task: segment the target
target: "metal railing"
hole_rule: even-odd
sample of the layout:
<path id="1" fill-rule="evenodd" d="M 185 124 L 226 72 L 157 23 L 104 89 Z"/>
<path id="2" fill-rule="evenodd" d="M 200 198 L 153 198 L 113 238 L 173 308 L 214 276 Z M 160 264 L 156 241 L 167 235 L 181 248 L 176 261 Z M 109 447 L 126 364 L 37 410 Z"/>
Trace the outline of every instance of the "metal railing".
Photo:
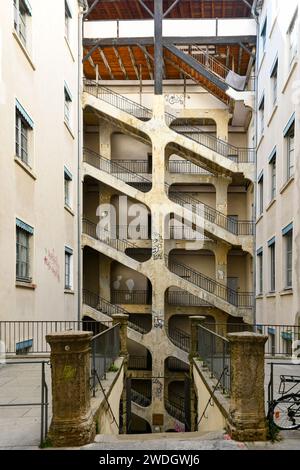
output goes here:
<path id="1" fill-rule="evenodd" d="M 169 198 L 174 202 L 182 206 L 182 207 L 191 208 L 192 212 L 202 217 L 207 221 L 216 225 L 235 235 L 240 236 L 253 236 L 255 226 L 253 221 L 242 221 L 234 219 L 225 215 L 213 208 L 205 204 L 191 196 L 187 193 L 175 192 L 170 191 L 169 194 Z"/>
<path id="2" fill-rule="evenodd" d="M 173 372 L 175 371 L 180 372 L 188 372 L 189 370 L 189 365 L 178 359 L 174 357 L 168 357 L 166 363 L 168 369 Z"/>
<path id="3" fill-rule="evenodd" d="M 176 419 L 182 423 L 185 423 L 185 408 L 184 397 L 177 395 L 172 394 L 172 396 L 171 397 L 165 396 L 165 407 L 170 416 L 174 417 Z"/>
<path id="4" fill-rule="evenodd" d="M 167 293 L 167 301 L 169 305 L 184 306 L 192 306 L 199 307 L 206 306 L 211 306 L 209 303 L 193 295 L 186 291 L 180 290 L 177 291 L 173 290 L 169 290 Z"/>
<path id="5" fill-rule="evenodd" d="M 114 362 L 119 357 L 120 347 L 120 338 L 119 325 L 116 325 L 94 336 L 91 342 L 91 383 L 92 391 L 94 398 L 97 390 L 97 383 L 103 379 L 106 379 L 106 373 Z"/>
<path id="6" fill-rule="evenodd" d="M 117 314 L 122 314 L 131 315 L 126 310 L 117 305 L 115 305 L 106 300 L 102 298 L 96 294 L 84 289 L 83 292 L 83 303 L 111 317 L 112 315 Z M 128 321 L 128 327 L 133 329 L 144 335 L 147 331 L 143 324 L 143 322 L 136 319 Z"/>
<path id="7" fill-rule="evenodd" d="M 49 362 L 43 361 L 6 361 L 5 366 L 20 366 L 25 367 L 29 365 L 41 365 L 41 395 L 40 402 L 23 402 L 21 403 L 13 401 L 13 403 L 10 398 L 8 403 L 3 403 L 1 400 L 0 408 L 9 408 L 13 409 L 15 407 L 40 407 L 40 417 L 41 421 L 40 426 L 40 447 L 42 447 L 46 439 L 48 431 L 48 412 L 49 408 L 48 387 L 46 379 L 46 366 L 49 366 Z M 29 373 L 33 373 L 30 370 Z M 13 415 L 12 418 L 13 421 Z"/>
<path id="8" fill-rule="evenodd" d="M 115 177 L 124 182 L 134 187 L 138 184 L 139 188 L 142 192 L 146 192 L 150 190 L 152 184 L 151 180 L 144 177 L 139 174 L 132 171 L 124 166 L 119 162 L 114 161 L 110 160 L 91 150 L 87 148 L 83 148 L 83 161 L 96 168 Z"/>
<path id="9" fill-rule="evenodd" d="M 143 356 L 129 355 L 128 364 L 128 369 L 133 370 L 151 370 L 151 364 L 149 359 L 147 356 Z"/>
<path id="10" fill-rule="evenodd" d="M 135 226 L 131 227 L 130 224 L 128 225 L 116 225 L 115 228 L 115 232 L 118 238 L 122 238 L 129 239 L 127 238 L 134 240 L 136 235 L 137 235 L 137 240 L 150 240 L 151 238 L 151 232 L 150 227 L 147 226 L 149 225 L 140 225 L 137 227 Z"/>
<path id="11" fill-rule="evenodd" d="M 170 160 L 168 164 L 168 169 L 170 173 L 177 174 L 198 174 L 210 176 L 214 176 L 209 171 L 205 169 L 200 166 L 193 163 L 187 160 Z"/>
<path id="12" fill-rule="evenodd" d="M 255 163 L 256 153 L 255 149 L 251 148 L 238 148 L 214 136 L 203 133 L 200 127 L 194 126 L 189 124 L 188 120 L 186 120 L 185 129 L 180 129 L 180 134 L 206 147 L 223 156 L 240 163 Z M 91 94 L 113 106 L 143 121 L 152 119 L 152 111 L 148 108 L 137 103 L 105 87 L 99 86 L 96 81 L 84 79 L 84 91 Z M 178 119 L 177 117 L 169 113 L 165 113 L 165 118 L 168 125 L 173 128 L 172 123 Z"/>
<path id="13" fill-rule="evenodd" d="M 225 393 L 230 394 L 231 388 L 230 365 L 230 344 L 227 338 L 221 336 L 204 327 L 199 325 L 198 328 L 198 350 L 199 358 L 209 370 L 212 378 L 214 378 L 218 381 L 220 381 L 220 386 L 224 394 Z"/>
<path id="14" fill-rule="evenodd" d="M 184 331 L 178 328 L 172 327 L 171 327 L 167 329 L 167 332 L 168 336 L 173 343 L 174 344 L 178 347 L 184 351 L 189 352 L 190 350 L 190 335 Z"/>
<path id="15" fill-rule="evenodd" d="M 106 87 L 100 86 L 96 81 L 88 79 L 84 79 L 84 91 L 113 106 L 143 121 L 151 120 L 152 116 L 152 110 L 144 106 L 117 93 Z"/>
<path id="16" fill-rule="evenodd" d="M 145 174 L 151 174 L 152 172 L 152 166 L 148 160 L 121 160 L 111 159 L 112 163 L 120 165 L 127 170 L 134 173 Z"/>
<path id="17" fill-rule="evenodd" d="M 195 125 L 190 124 L 188 119 L 180 119 L 180 123 L 176 125 L 176 121 L 179 121 L 179 118 L 171 114 L 166 112 L 165 117 L 167 125 L 176 132 L 198 143 L 220 155 L 229 159 L 237 163 L 255 163 L 256 157 L 256 150 L 253 148 L 244 148 L 236 147 L 208 133 L 204 133 L 200 127 Z M 179 125 L 181 128 L 176 129 Z"/>
<path id="18" fill-rule="evenodd" d="M 114 236 L 110 232 L 103 229 L 98 229 L 98 224 L 95 223 L 85 218 L 82 221 L 82 230 L 83 234 L 87 235 L 102 242 L 115 249 L 119 251 L 124 252 L 128 249 L 133 248 L 138 248 L 134 243 L 132 243 L 125 239 L 120 239 L 112 237 Z"/>
<path id="19" fill-rule="evenodd" d="M 112 300 L 112 302 L 118 304 L 133 304 L 150 305 L 152 300 L 152 297 L 150 292 L 146 290 L 134 290 L 130 292 L 130 291 L 119 290 L 115 290 L 111 292 Z"/>
<path id="20" fill-rule="evenodd" d="M 131 389 L 131 400 L 139 405 L 143 407 L 147 407 L 150 406 L 151 402 L 151 398 L 148 397 L 137 391 L 132 388 Z"/>
<path id="21" fill-rule="evenodd" d="M 170 271 L 182 278 L 206 291 L 231 304 L 237 307 L 253 308 L 253 293 L 241 293 L 234 290 L 199 272 L 194 269 L 167 257 L 165 257 L 167 265 Z"/>
<path id="22" fill-rule="evenodd" d="M 211 239 L 205 235 L 203 233 L 199 232 L 186 224 L 181 224 L 183 225 L 171 225 L 165 229 L 165 239 L 177 240 L 200 241 L 206 242 L 210 242 L 214 243 L 214 240 Z"/>
<path id="23" fill-rule="evenodd" d="M 6 354 L 11 355 L 44 354 L 50 354 L 50 347 L 45 338 L 47 334 L 73 330 L 76 331 L 91 331 L 96 334 L 100 331 L 101 325 L 98 321 L 58 321 L 52 320 L 50 321 L 0 321 L 0 341 L 3 342 Z M 103 325 L 107 326 L 111 325 L 111 321 L 102 322 Z"/>
<path id="24" fill-rule="evenodd" d="M 228 75 L 231 71 L 230 69 L 220 62 L 216 60 L 213 56 L 206 52 L 198 46 L 193 46 L 191 47 L 179 47 L 179 49 L 186 54 L 192 57 L 204 67 L 215 75 L 224 82 L 225 82 Z"/>

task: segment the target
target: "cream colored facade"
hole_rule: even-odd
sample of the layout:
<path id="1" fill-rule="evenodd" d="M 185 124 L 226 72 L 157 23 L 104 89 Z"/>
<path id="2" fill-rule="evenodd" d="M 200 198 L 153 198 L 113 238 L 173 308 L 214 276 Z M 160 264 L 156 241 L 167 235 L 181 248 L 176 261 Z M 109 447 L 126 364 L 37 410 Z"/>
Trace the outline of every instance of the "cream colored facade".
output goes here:
<path id="1" fill-rule="evenodd" d="M 1 270 L 0 279 L 0 321 L 77 320 L 78 273 L 77 210 L 78 124 L 78 58 L 82 51 L 78 47 L 78 16 L 80 12 L 77 0 L 69 0 L 68 32 L 65 25 L 65 2 L 58 0 L 47 2 L 32 0 L 24 2 L 15 2 L 23 10 L 26 27 L 26 45 L 20 17 L 15 15 L 13 1 L 4 1 L 1 5 L 0 36 L 0 122 L 0 172 L 1 178 L 0 233 Z M 25 269 L 16 276 L 16 229 L 17 219 L 22 222 L 25 229 L 34 233 L 29 235 L 29 271 Z M 21 112 L 33 121 L 31 128 L 25 123 L 28 139 L 28 159 L 25 163 L 16 153 L 16 99 Z M 65 290 L 65 246 L 72 250 L 69 289 Z M 70 95 L 69 126 L 64 116 L 65 88 Z M 65 207 L 64 182 L 66 170 L 70 178 L 68 203 L 69 207 Z"/>
<path id="2" fill-rule="evenodd" d="M 259 17 L 260 31 L 260 48 L 258 60 L 258 108 L 264 95 L 264 131 L 261 130 L 262 111 L 258 109 L 257 151 L 257 215 L 256 232 L 257 270 L 256 292 L 257 296 L 256 319 L 258 323 L 299 325 L 299 169 L 299 76 L 300 32 L 299 11 L 300 2 L 296 0 L 286 2 L 269 0 L 265 1 Z M 292 240 L 291 260 L 287 259 L 287 237 L 290 233 Z M 275 248 L 275 269 L 271 267 L 272 243 Z M 276 159 L 275 187 L 272 192 L 272 173 Z M 265 48 L 262 44 L 262 29 L 266 23 Z M 291 159 L 291 166 L 289 170 L 289 144 L 294 150 Z M 292 271 L 292 279 L 287 279 L 289 264 Z M 294 134 L 294 142 L 288 136 L 289 128 Z M 262 271 L 263 285 L 259 282 Z M 277 79 L 273 76 L 277 67 Z M 261 256 L 264 260 L 261 272 Z M 263 190 L 263 201 L 261 195 Z"/>

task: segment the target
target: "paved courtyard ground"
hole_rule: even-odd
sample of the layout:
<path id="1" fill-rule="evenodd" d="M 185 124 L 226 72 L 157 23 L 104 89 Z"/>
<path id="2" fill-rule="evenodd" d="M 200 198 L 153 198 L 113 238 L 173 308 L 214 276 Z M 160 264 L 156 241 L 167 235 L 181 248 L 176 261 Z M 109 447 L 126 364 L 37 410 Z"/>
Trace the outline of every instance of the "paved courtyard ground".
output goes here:
<path id="1" fill-rule="evenodd" d="M 98 442 L 84 449 L 91 448 L 101 450 L 108 449 L 132 449 L 136 448 L 153 449 L 240 449 L 300 449 L 300 430 L 282 434 L 283 440 L 274 444 L 268 443 L 259 443 L 242 445 L 229 440 L 221 433 L 211 433 L 205 436 L 187 434 L 175 435 L 166 434 L 159 437 L 155 435 L 137 436 L 98 436 Z M 0 407 L 0 449 L 33 448 L 38 449 L 40 441 L 41 410 L 39 406 L 25 405 L 27 406 Z M 41 402 L 41 364 L 30 364 L 16 365 L 8 364 L 0 366 L 0 404 L 27 403 Z M 294 366 L 289 365 L 284 361 L 275 361 L 281 364 L 274 368 L 274 387 L 275 397 L 277 393 L 281 374 L 300 375 L 300 365 Z M 46 376 L 49 389 L 49 398 L 51 404 L 51 392 L 50 367 L 46 366 Z M 266 373 L 265 388 L 267 393 L 270 370 L 269 361 L 266 361 Z M 49 421 L 51 418 L 51 406 L 49 412 Z"/>

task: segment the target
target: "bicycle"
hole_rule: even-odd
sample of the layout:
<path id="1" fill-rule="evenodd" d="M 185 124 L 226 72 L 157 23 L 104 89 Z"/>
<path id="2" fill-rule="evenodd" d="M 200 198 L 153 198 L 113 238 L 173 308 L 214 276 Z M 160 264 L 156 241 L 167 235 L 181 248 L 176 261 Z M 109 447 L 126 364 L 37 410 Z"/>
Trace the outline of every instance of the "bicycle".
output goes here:
<path id="1" fill-rule="evenodd" d="M 296 391 L 295 389 L 300 383 L 300 376 L 285 375 L 281 375 L 280 380 L 279 393 L 283 396 L 271 402 L 269 407 L 268 416 L 269 421 L 275 425 L 280 430 L 293 430 L 300 429 L 300 390 Z M 287 384 L 291 384 L 289 389 L 286 394 L 286 388 Z M 293 389 L 295 393 L 290 393 Z"/>

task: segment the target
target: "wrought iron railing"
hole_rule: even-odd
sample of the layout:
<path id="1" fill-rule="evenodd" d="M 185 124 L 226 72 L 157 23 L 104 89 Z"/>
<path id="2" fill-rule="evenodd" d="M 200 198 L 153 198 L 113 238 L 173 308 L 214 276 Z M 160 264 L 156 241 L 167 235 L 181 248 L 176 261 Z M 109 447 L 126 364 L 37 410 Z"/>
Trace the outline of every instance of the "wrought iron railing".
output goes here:
<path id="1" fill-rule="evenodd" d="M 106 230 L 102 229 L 98 229 L 98 224 L 95 223 L 85 218 L 82 221 L 82 230 L 83 234 L 87 235 L 95 239 L 97 239 L 111 247 L 119 251 L 124 252 L 128 249 L 137 248 L 135 244 L 130 242 L 125 239 L 120 239 L 116 238 L 113 234 Z"/>
<path id="2" fill-rule="evenodd" d="M 110 326 L 112 322 L 110 321 L 100 323 L 96 321 L 69 321 L 54 320 L 50 321 L 0 321 L 0 340 L 4 346 L 4 353 L 11 355 L 50 354 L 50 347 L 46 341 L 45 337 L 49 334 L 73 330 L 76 331 L 91 331 L 95 334 Z"/>
<path id="3" fill-rule="evenodd" d="M 106 379 L 106 374 L 114 362 L 119 357 L 120 349 L 120 339 L 119 324 L 118 324 L 96 335 L 92 338 L 91 345 L 92 358 L 91 359 L 91 377 L 93 397 L 96 394 L 97 386 L 102 379 Z"/>
<path id="4" fill-rule="evenodd" d="M 210 242 L 214 243 L 214 240 L 208 237 L 202 233 L 194 229 L 186 224 L 182 224 L 180 225 L 169 225 L 169 227 L 166 227 L 165 232 L 165 239 L 178 240 L 197 241 Z"/>
<path id="5" fill-rule="evenodd" d="M 190 124 L 188 119 L 180 119 L 180 126 L 178 129 L 178 123 L 176 126 L 176 120 L 179 121 L 179 118 L 171 114 L 166 112 L 165 115 L 166 122 L 172 130 L 198 143 L 220 155 L 229 159 L 237 163 L 255 163 L 256 157 L 256 150 L 253 148 L 244 148 L 236 147 L 208 133 L 204 133 L 200 127 Z"/>
<path id="6" fill-rule="evenodd" d="M 177 358 L 173 357 L 168 357 L 166 363 L 168 369 L 173 372 L 175 371 L 182 372 L 188 372 L 189 370 L 189 365 L 186 363 L 182 361 Z"/>
<path id="7" fill-rule="evenodd" d="M 220 381 L 220 385 L 223 392 L 224 393 L 230 394 L 231 387 L 230 366 L 230 344 L 227 338 L 225 338 L 200 325 L 198 327 L 198 352 L 199 358 L 209 370 L 212 378 L 214 378 L 218 381 Z"/>
<path id="8" fill-rule="evenodd" d="M 152 116 L 152 110 L 144 106 L 117 93 L 106 87 L 98 85 L 97 81 L 88 79 L 84 79 L 84 91 L 113 106 L 143 121 L 151 120 Z"/>
<path id="9" fill-rule="evenodd" d="M 169 197 L 170 199 L 183 207 L 190 208 L 192 212 L 202 217 L 207 221 L 213 223 L 231 233 L 238 236 L 254 236 L 254 221 L 242 221 L 234 219 L 225 215 L 213 208 L 205 204 L 186 193 L 179 192 L 175 192 L 169 191 Z"/>
<path id="10" fill-rule="evenodd" d="M 150 227 L 146 225 L 138 225 L 138 227 L 134 226 L 132 228 L 130 224 L 128 225 L 117 225 L 115 228 L 117 237 L 122 239 L 122 238 L 135 240 L 147 240 L 151 239 Z"/>
<path id="11" fill-rule="evenodd" d="M 165 407 L 170 416 L 174 417 L 176 419 L 182 423 L 185 423 L 185 410 L 184 397 L 177 395 L 172 394 L 172 396 L 171 397 L 165 396 Z"/>
<path id="12" fill-rule="evenodd" d="M 152 172 L 152 167 L 148 160 L 120 160 L 112 159 L 111 162 L 120 165 L 127 170 L 134 173 L 143 174 L 151 174 Z"/>
<path id="13" fill-rule="evenodd" d="M 167 295 L 167 301 L 169 305 L 184 306 L 193 306 L 198 307 L 207 306 L 205 307 L 211 306 L 209 303 L 193 295 L 186 291 L 180 290 L 168 290 Z"/>
<path id="14" fill-rule="evenodd" d="M 144 177 L 139 174 L 132 171 L 124 166 L 119 162 L 107 159 L 96 152 L 91 150 L 87 148 L 83 148 L 83 161 L 96 168 L 109 174 L 114 176 L 120 180 L 134 187 L 138 184 L 139 190 L 146 192 L 150 190 L 152 185 L 151 180 Z"/>
<path id="15" fill-rule="evenodd" d="M 195 164 L 187 160 L 170 160 L 168 165 L 168 169 L 170 173 L 177 174 L 199 174 L 203 175 L 212 176 L 212 173 L 198 165 Z"/>
<path id="16" fill-rule="evenodd" d="M 215 75 L 224 82 L 225 82 L 228 75 L 231 71 L 230 69 L 220 62 L 216 60 L 213 56 L 203 50 L 198 46 L 193 46 L 188 48 L 184 47 L 179 47 L 183 52 L 192 57 L 204 67 Z"/>
<path id="17" fill-rule="evenodd" d="M 151 364 L 148 356 L 143 356 L 131 355 L 130 353 L 128 361 L 128 369 L 133 370 L 151 370 Z"/>
<path id="18" fill-rule="evenodd" d="M 190 125 L 187 119 L 186 122 L 185 129 L 179 131 L 188 138 L 195 141 L 221 155 L 239 163 L 255 163 L 256 151 L 252 148 L 239 148 L 232 145 L 227 142 L 208 134 L 203 133 L 200 127 Z M 141 120 L 150 120 L 152 117 L 152 111 L 148 108 L 137 103 L 105 87 L 99 86 L 96 81 L 84 79 L 84 91 L 91 94 L 113 106 L 132 115 Z M 172 127 L 172 123 L 178 118 L 169 113 L 165 113 L 166 124 Z"/>
<path id="19" fill-rule="evenodd" d="M 167 332 L 170 339 L 176 346 L 185 351 L 188 352 L 190 351 L 190 335 L 184 331 L 178 328 L 173 327 L 169 327 Z"/>
<path id="20" fill-rule="evenodd" d="M 113 290 L 111 293 L 112 298 L 112 302 L 118 304 L 133 304 L 150 305 L 152 300 L 152 297 L 150 292 L 146 290 L 134 290 L 130 291 L 126 290 L 127 291 L 121 290 Z"/>
<path id="21" fill-rule="evenodd" d="M 199 272 L 194 269 L 189 267 L 170 258 L 166 257 L 166 263 L 171 272 L 185 279 L 189 282 L 199 287 L 205 291 L 212 294 L 225 301 L 237 307 L 252 308 L 253 306 L 253 293 L 241 293 L 234 290 Z"/>
<path id="22" fill-rule="evenodd" d="M 91 292 L 87 290 L 83 290 L 83 303 L 111 317 L 112 315 L 117 314 L 121 314 L 130 315 L 130 313 L 124 309 L 119 306 L 109 302 L 96 294 Z M 128 321 L 128 326 L 141 334 L 145 334 L 147 331 L 143 324 L 143 322 L 136 319 L 132 320 L 132 319 Z"/>
<path id="23" fill-rule="evenodd" d="M 131 400 L 139 405 L 143 407 L 147 407 L 150 406 L 151 402 L 151 398 L 148 397 L 144 395 L 138 391 L 131 388 Z"/>

